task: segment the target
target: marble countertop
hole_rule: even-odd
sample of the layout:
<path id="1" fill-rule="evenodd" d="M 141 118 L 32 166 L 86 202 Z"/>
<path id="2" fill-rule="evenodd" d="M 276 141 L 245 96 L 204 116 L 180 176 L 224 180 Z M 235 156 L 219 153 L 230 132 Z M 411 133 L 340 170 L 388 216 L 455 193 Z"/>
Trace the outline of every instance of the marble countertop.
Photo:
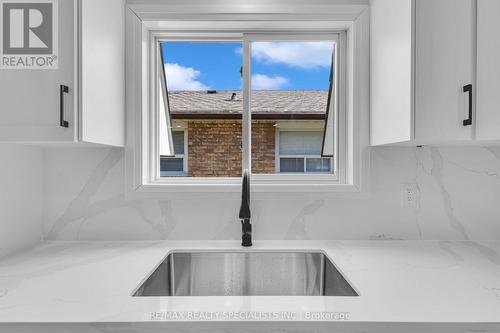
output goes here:
<path id="1" fill-rule="evenodd" d="M 298 313 L 298 320 L 303 320 L 305 313 L 347 313 L 351 322 L 462 323 L 500 323 L 500 242 L 446 241 L 256 241 L 250 251 L 282 249 L 291 250 L 323 250 L 331 258 L 361 295 L 356 297 L 132 297 L 131 293 L 171 250 L 196 250 L 242 249 L 237 241 L 150 241 L 62 242 L 45 242 L 30 250 L 0 260 L 0 323 L 76 323 L 148 322 L 162 320 L 161 315 L 168 312 L 185 313 L 236 313 Z"/>

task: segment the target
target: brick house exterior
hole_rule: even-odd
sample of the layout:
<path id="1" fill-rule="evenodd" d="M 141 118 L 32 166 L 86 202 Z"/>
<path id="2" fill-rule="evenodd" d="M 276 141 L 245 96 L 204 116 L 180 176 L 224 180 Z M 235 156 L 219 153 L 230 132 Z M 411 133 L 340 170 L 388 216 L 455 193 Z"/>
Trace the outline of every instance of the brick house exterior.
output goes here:
<path id="1" fill-rule="evenodd" d="M 196 120 L 188 122 L 187 130 L 188 132 L 188 175 L 194 177 L 232 177 L 241 175 L 241 165 L 242 161 L 241 150 L 241 122 L 233 120 Z"/>
<path id="2" fill-rule="evenodd" d="M 187 176 L 194 177 L 241 177 L 242 153 L 241 147 L 242 131 L 241 115 L 242 111 L 242 101 L 238 96 L 241 92 L 227 91 L 221 92 L 169 92 L 169 104 L 173 125 L 187 132 Z M 252 104 L 252 173 L 272 174 L 276 172 L 276 140 L 277 122 L 291 122 L 298 123 L 309 120 L 324 121 L 326 112 L 327 91 L 258 91 L 253 93 Z"/>
<path id="3" fill-rule="evenodd" d="M 188 175 L 194 177 L 240 177 L 242 160 L 241 147 L 242 128 L 240 120 L 190 120 L 187 125 L 188 139 Z M 253 162 L 252 169 L 254 173 L 275 173 L 275 122 L 264 120 L 252 121 L 252 158 Z"/>

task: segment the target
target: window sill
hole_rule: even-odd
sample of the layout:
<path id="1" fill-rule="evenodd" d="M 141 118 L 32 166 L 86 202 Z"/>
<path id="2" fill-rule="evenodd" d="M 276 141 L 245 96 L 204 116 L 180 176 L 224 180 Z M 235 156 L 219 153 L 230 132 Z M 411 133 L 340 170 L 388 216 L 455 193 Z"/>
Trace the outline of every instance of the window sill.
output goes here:
<path id="1" fill-rule="evenodd" d="M 354 198 L 359 199 L 368 198 L 368 192 L 365 187 L 352 184 L 327 183 L 323 182 L 319 183 L 310 182 L 306 184 L 304 183 L 275 183 L 252 181 L 251 188 L 252 200 L 283 200 L 326 199 L 341 198 L 345 199 Z M 193 181 L 181 184 L 153 183 L 142 185 L 127 193 L 127 199 L 132 200 L 157 199 L 191 199 L 238 200 L 241 196 L 241 179 L 237 178 L 223 180 L 225 182 L 206 182 L 202 183 Z"/>

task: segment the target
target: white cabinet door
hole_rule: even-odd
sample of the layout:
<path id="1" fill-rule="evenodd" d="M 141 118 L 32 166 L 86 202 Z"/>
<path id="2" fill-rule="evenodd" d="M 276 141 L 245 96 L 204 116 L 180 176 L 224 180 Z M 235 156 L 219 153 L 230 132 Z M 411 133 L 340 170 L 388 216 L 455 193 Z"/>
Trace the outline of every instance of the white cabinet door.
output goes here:
<path id="1" fill-rule="evenodd" d="M 500 28 L 500 0 L 478 0 L 477 31 L 477 96 L 476 135 L 477 140 L 500 140 L 500 40 L 499 36 Z"/>
<path id="2" fill-rule="evenodd" d="M 0 141 L 8 141 L 12 142 L 21 141 L 27 142 L 74 141 L 77 135 L 75 120 L 77 87 L 75 85 L 75 0 L 59 0 L 53 3 L 57 6 L 58 44 L 58 69 L 0 69 Z M 60 127 L 60 85 L 68 86 L 68 93 L 63 93 L 64 105 L 64 118 L 68 123 L 68 128 Z M 36 14 L 32 22 L 36 22 Z"/>
<path id="3" fill-rule="evenodd" d="M 81 46 L 80 97 L 80 141 L 115 146 L 123 146 L 125 134 L 124 106 L 125 102 L 124 92 L 125 88 L 124 62 L 125 54 L 124 24 L 125 4 L 124 0 L 82 0 L 80 10 L 80 42 Z"/>
<path id="4" fill-rule="evenodd" d="M 414 17 L 412 0 L 371 0 L 371 19 L 371 102 L 371 145 L 378 145 L 407 142 L 413 139 L 413 39 L 413 29 Z"/>
<path id="5" fill-rule="evenodd" d="M 469 110 L 469 94 L 463 92 L 463 87 L 470 84 L 474 84 L 475 54 L 475 0 L 416 0 L 415 87 L 415 137 L 418 142 L 429 143 L 449 142 L 472 139 L 473 125 L 463 126 L 463 120 L 468 118 Z"/>

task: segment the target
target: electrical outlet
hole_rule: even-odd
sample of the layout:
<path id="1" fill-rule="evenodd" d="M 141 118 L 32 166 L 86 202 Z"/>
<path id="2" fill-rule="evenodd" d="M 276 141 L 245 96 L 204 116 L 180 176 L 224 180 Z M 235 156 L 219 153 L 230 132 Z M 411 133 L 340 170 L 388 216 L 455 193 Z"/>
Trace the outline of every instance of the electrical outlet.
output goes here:
<path id="1" fill-rule="evenodd" d="M 419 208 L 420 197 L 420 193 L 418 185 L 415 183 L 405 183 L 407 184 L 403 184 L 401 193 L 402 205 L 403 207 L 416 209 Z"/>

